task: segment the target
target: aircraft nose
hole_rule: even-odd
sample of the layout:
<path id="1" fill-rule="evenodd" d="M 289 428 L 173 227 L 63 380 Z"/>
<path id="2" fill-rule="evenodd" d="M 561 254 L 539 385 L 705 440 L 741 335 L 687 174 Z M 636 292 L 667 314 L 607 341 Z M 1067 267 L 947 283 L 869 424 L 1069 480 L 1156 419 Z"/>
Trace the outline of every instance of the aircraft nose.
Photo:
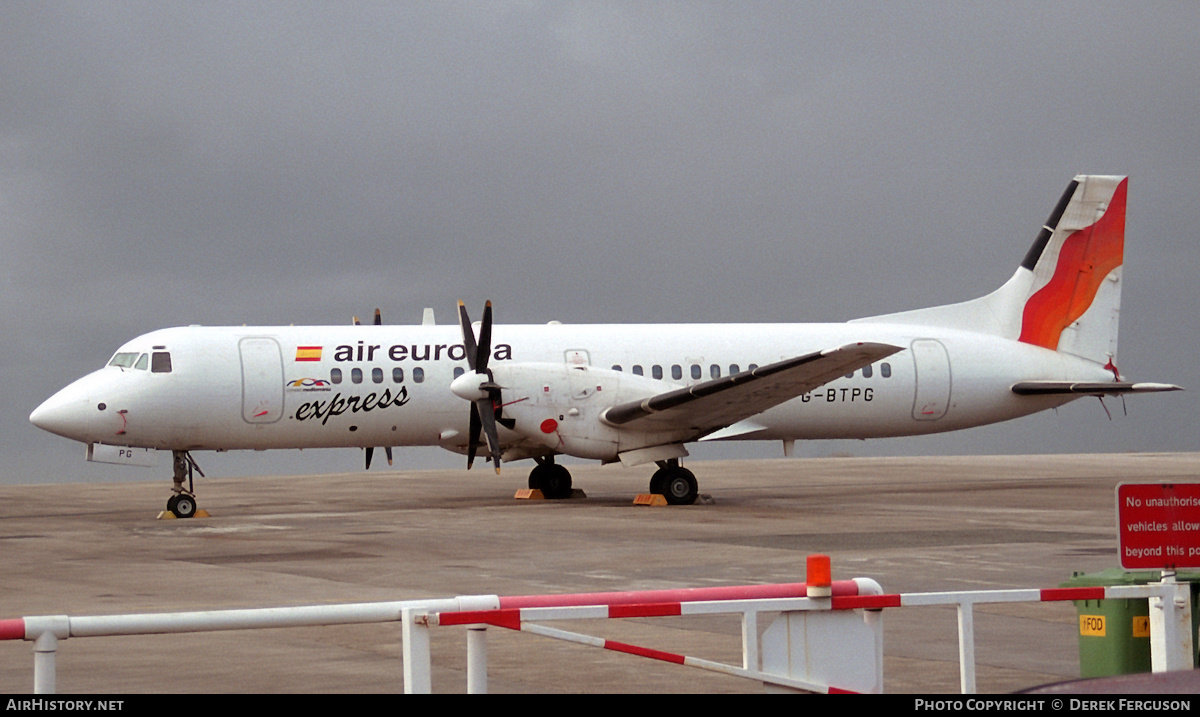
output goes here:
<path id="1" fill-rule="evenodd" d="M 84 440 L 93 409 L 89 410 L 90 406 L 86 392 L 78 390 L 76 386 L 69 386 L 52 396 L 40 405 L 30 414 L 29 419 L 35 426 L 52 433 L 77 440 Z"/>

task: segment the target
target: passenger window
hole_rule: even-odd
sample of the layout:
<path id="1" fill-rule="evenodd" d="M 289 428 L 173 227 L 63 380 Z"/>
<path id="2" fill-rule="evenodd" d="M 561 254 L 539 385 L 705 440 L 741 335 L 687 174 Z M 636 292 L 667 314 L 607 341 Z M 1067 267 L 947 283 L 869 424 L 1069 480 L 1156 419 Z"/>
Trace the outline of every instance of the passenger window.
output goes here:
<path id="1" fill-rule="evenodd" d="M 873 370 L 871 365 L 868 365 L 862 368 L 862 372 L 863 378 L 871 378 L 873 374 Z"/>
<path id="2" fill-rule="evenodd" d="M 852 379 L 854 376 L 854 372 L 852 372 L 845 375 L 846 380 L 847 379 Z"/>
<path id="3" fill-rule="evenodd" d="M 171 355 L 167 352 L 153 352 L 151 362 L 151 371 L 155 373 L 170 373 L 172 369 Z"/>
<path id="4" fill-rule="evenodd" d="M 891 378 L 891 367 L 889 363 L 885 362 L 880 364 L 880 373 L 883 378 Z"/>
<path id="5" fill-rule="evenodd" d="M 455 367 L 453 374 L 454 378 L 457 378 L 461 376 L 465 373 L 465 369 L 462 367 Z"/>
<path id="6" fill-rule="evenodd" d="M 337 368 L 332 368 L 330 374 L 330 379 L 333 384 L 340 384 L 343 378 L 341 369 Z"/>
<path id="7" fill-rule="evenodd" d="M 135 364 L 134 368 L 140 370 L 146 370 L 148 367 L 148 355 L 144 353 L 139 356 L 136 364 Z"/>
<path id="8" fill-rule="evenodd" d="M 353 368 L 351 371 L 351 381 L 356 384 L 362 383 L 363 377 L 362 370 L 359 368 Z"/>
<path id="9" fill-rule="evenodd" d="M 661 380 L 663 377 L 663 371 L 661 365 L 652 365 L 652 376 L 654 379 Z"/>
<path id="10" fill-rule="evenodd" d="M 404 379 L 404 372 L 403 368 L 399 367 L 395 367 L 392 371 L 392 379 L 394 383 L 402 383 Z"/>
<path id="11" fill-rule="evenodd" d="M 618 372 L 622 371 L 622 367 L 618 364 L 619 365 L 613 365 L 612 368 L 613 371 L 618 371 Z"/>
<path id="12" fill-rule="evenodd" d="M 710 366 L 710 377 L 714 379 L 719 378 L 721 374 L 719 365 L 715 364 Z"/>
<path id="13" fill-rule="evenodd" d="M 738 364 L 731 364 L 729 367 L 729 372 L 731 376 L 740 372 L 740 368 Z"/>
<path id="14" fill-rule="evenodd" d="M 424 379 L 424 372 L 423 368 L 419 367 L 412 368 L 412 378 L 415 383 L 422 383 Z"/>
<path id="15" fill-rule="evenodd" d="M 383 382 L 383 372 L 382 368 L 377 367 L 372 369 L 372 381 L 377 384 Z"/>
<path id="16" fill-rule="evenodd" d="M 697 364 L 693 364 L 690 369 L 690 373 L 692 378 L 697 380 L 702 377 L 702 372 L 701 367 Z"/>
<path id="17" fill-rule="evenodd" d="M 680 365 L 673 365 L 671 370 L 672 378 L 679 381 L 682 377 L 682 369 Z"/>
<path id="18" fill-rule="evenodd" d="M 632 368 L 632 373 L 635 375 L 642 376 L 644 375 L 643 371 L 643 367 L 640 365 L 633 365 Z"/>
<path id="19" fill-rule="evenodd" d="M 758 368 L 758 364 L 750 363 L 748 369 L 749 371 L 753 371 Z"/>

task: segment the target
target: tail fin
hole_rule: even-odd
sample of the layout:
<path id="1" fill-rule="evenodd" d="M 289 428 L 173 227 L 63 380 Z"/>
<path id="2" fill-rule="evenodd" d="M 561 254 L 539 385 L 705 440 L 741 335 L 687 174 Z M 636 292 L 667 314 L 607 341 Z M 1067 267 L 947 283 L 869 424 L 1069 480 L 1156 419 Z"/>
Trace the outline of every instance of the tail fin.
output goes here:
<path id="1" fill-rule="evenodd" d="M 1033 287 L 1023 309 L 1020 341 L 1102 362 L 1115 361 L 1121 292 L 1120 285 L 1125 228 L 1127 181 L 1125 177 L 1081 176 L 1075 179 L 1055 211 L 1059 216 L 1050 216 L 1053 224 L 1045 227 L 1021 265 L 1033 272 Z"/>
<path id="2" fill-rule="evenodd" d="M 1127 177 L 1081 174 L 1072 180 L 1013 277 L 995 292 L 972 301 L 857 320 L 861 321 L 935 325 L 989 333 L 1085 358 L 1104 364 L 1115 363 L 1116 358 L 1126 206 Z"/>

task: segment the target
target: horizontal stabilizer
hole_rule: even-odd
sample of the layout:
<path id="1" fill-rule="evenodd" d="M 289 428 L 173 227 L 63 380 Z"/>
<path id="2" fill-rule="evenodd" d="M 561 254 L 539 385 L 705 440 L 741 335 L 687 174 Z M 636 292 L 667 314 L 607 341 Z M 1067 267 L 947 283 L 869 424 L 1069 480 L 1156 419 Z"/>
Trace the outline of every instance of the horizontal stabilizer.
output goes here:
<path id="1" fill-rule="evenodd" d="M 1114 395 L 1121 394 L 1162 392 L 1183 390 L 1181 387 L 1169 384 L 1154 383 L 1108 382 L 1033 381 L 1025 381 L 1012 385 L 1012 391 L 1019 395 Z"/>

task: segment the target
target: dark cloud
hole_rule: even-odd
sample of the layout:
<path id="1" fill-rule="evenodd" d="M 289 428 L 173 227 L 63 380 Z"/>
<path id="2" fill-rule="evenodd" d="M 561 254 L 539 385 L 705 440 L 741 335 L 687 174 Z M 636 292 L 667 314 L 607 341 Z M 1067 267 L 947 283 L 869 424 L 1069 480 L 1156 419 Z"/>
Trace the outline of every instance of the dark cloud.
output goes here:
<path id="1" fill-rule="evenodd" d="M 1119 3 L 890 4 L 766 3 L 126 3 L 5 3 L 0 9 L 0 226 L 6 253 L 0 288 L 9 311 L 0 377 L 7 387 L 5 480 L 78 479 L 104 471 L 77 461 L 76 449 L 26 423 L 28 412 L 57 387 L 100 364 L 122 341 L 152 328 L 173 324 L 342 323 L 379 305 L 391 321 L 416 322 L 427 304 L 449 321 L 455 300 L 495 299 L 502 322 L 833 320 L 970 298 L 1008 278 L 1064 185 L 1075 172 L 1129 173 L 1131 178 L 1122 345 L 1123 369 L 1137 377 L 1200 386 L 1190 350 L 1195 342 L 1197 150 L 1192 106 L 1200 68 L 1193 37 L 1200 11 L 1185 3 L 1145 10 Z M 924 440 L 811 446 L 815 451 L 1008 451 L 1193 450 L 1197 414 L 1186 394 L 1137 399 L 1110 424 L 1093 401 L 1004 426 Z M 246 472 L 296 466 L 294 457 L 259 454 L 228 460 Z M 348 451 L 330 451 L 321 460 L 346 468 L 358 462 Z M 430 451 L 420 461 L 459 460 Z"/>

